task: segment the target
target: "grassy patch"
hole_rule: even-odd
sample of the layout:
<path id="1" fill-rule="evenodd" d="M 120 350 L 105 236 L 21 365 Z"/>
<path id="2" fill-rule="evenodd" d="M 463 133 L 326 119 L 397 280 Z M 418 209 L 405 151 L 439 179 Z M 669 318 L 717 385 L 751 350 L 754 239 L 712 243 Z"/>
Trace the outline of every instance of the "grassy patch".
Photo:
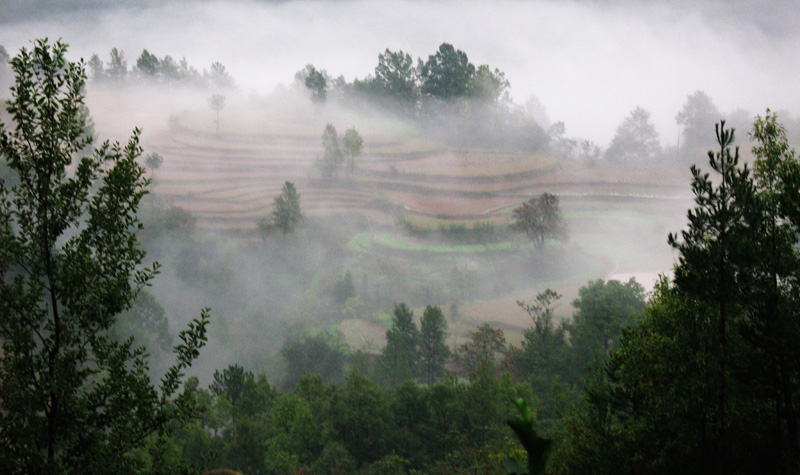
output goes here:
<path id="1" fill-rule="evenodd" d="M 516 247 L 517 245 L 511 242 L 492 243 L 487 245 L 477 244 L 451 245 L 418 243 L 419 242 L 412 242 L 383 233 L 378 234 L 373 238 L 369 232 L 363 232 L 355 235 L 348 241 L 347 246 L 349 249 L 357 252 L 363 251 L 370 247 L 372 243 L 385 247 L 393 249 L 414 252 L 455 253 L 472 253 L 504 250 L 508 250 Z"/>

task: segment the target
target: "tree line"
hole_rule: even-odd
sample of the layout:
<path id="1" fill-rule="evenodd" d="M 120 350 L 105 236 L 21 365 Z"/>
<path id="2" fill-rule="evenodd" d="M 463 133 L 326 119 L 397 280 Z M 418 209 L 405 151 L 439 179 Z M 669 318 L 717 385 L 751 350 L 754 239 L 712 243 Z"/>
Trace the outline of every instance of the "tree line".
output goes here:
<path id="1" fill-rule="evenodd" d="M 87 63 L 89 79 L 95 83 L 120 84 L 130 82 L 163 83 L 168 84 L 172 83 L 189 85 L 211 89 L 217 91 L 222 91 L 236 87 L 235 83 L 223 64 L 219 62 L 212 63 L 209 69 L 200 71 L 188 63 L 185 57 L 177 60 L 166 54 L 162 59 L 145 49 L 130 67 L 124 52 L 115 47 L 110 50 L 108 61 L 104 62 L 98 54 L 93 54 Z"/>

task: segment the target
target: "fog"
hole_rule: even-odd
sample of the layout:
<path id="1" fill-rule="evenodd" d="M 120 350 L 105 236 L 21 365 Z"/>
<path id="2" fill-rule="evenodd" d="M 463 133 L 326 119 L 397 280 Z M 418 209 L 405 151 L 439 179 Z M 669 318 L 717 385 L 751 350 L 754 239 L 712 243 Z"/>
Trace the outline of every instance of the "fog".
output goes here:
<path id="1" fill-rule="evenodd" d="M 97 52 L 105 61 L 112 46 L 124 51 L 131 65 L 144 47 L 158 56 L 186 57 L 190 64 L 206 67 L 216 60 L 224 64 L 245 91 L 270 92 L 276 85 L 289 83 L 294 73 L 310 62 L 335 76 L 343 74 L 348 81 L 372 73 L 378 53 L 386 48 L 407 51 L 414 57 L 426 57 L 445 41 L 467 52 L 475 65 L 487 63 L 506 72 L 515 101 L 522 104 L 528 96 L 536 96 L 546 108 L 551 119 L 565 121 L 569 135 L 588 138 L 605 146 L 624 117 L 637 105 L 649 110 L 664 142 L 675 143 L 678 133 L 674 117 L 687 95 L 698 89 L 706 91 L 724 113 L 740 107 L 757 114 L 768 106 L 800 111 L 800 97 L 795 92 L 800 63 L 797 1 L 770 2 L 768 7 L 756 1 L 661 2 L 519 1 L 482 2 L 476 1 L 392 1 L 188 2 L 152 2 L 129 8 L 108 6 L 107 2 L 84 2 L 94 7 L 71 12 L 60 6 L 49 14 L 34 11 L 26 2 L 11 0 L 9 15 L 16 13 L 20 20 L 0 22 L 0 42 L 11 52 L 39 37 L 62 38 L 72 45 L 72 53 L 87 58 Z"/>
<path id="2" fill-rule="evenodd" d="M 175 205 L 192 211 L 198 225 L 144 236 L 149 260 L 160 260 L 165 268 L 150 290 L 169 316 L 173 336 L 205 306 L 212 307 L 211 341 L 194 373 L 205 375 L 235 361 L 280 377 L 278 350 L 285 333 L 298 327 L 341 328 L 344 323 L 370 325 L 351 343 L 373 352 L 380 343 L 391 304 L 404 301 L 414 308 L 436 303 L 446 310 L 455 343 L 483 320 L 519 334 L 530 318 L 514 304 L 552 285 L 565 294 L 559 317 L 568 316 L 578 286 L 594 277 L 637 278 L 651 288 L 658 273 L 668 271 L 674 257 L 666 243 L 667 233 L 679 230 L 691 198 L 686 163 L 657 169 L 597 169 L 581 161 L 544 157 L 541 170 L 527 170 L 519 188 L 504 189 L 503 173 L 479 175 L 481 166 L 515 166 L 477 134 L 458 130 L 462 126 L 490 128 L 479 114 L 462 122 L 448 110 L 420 125 L 381 109 L 331 98 L 324 105 L 312 103 L 306 91 L 292 85 L 294 74 L 309 63 L 349 82 L 373 73 L 380 51 L 400 49 L 424 60 L 444 41 L 466 52 L 474 65 L 488 64 L 505 72 L 515 104 L 542 104 L 530 115 L 565 122 L 567 137 L 592 140 L 606 148 L 620 122 L 638 105 L 648 110 L 665 146 L 675 145 L 679 133 L 674 117 L 690 93 L 704 89 L 725 114 L 739 108 L 761 114 L 766 107 L 800 112 L 795 80 L 800 76 L 800 35 L 794 27 L 799 16 L 793 2 L 777 2 L 768 10 L 743 0 L 728 8 L 720 2 L 671 2 L 423 1 L 151 2 L 133 8 L 96 1 L 77 2 L 91 7 L 72 10 L 62 4 L 42 2 L 50 11 L 36 11 L 28 2 L 12 1 L 9 17 L 0 18 L 0 42 L 12 55 L 33 38 L 61 38 L 71 45 L 70 56 L 88 58 L 96 52 L 105 62 L 112 47 L 124 51 L 130 68 L 145 48 L 160 58 L 168 54 L 202 70 L 216 60 L 224 64 L 239 88 L 229 92 L 216 134 L 206 89 L 144 85 L 134 80 L 120 87 L 89 83 L 87 100 L 99 137 L 125 141 L 134 127 L 142 127 L 145 151 L 163 154 L 164 166 L 155 171 L 154 192 L 141 211 L 147 229 L 164 226 L 159 215 Z M 543 192 L 558 194 L 570 229 L 569 240 L 541 253 L 517 238 L 490 252 L 492 241 L 459 242 L 446 226 L 421 233 L 414 225 L 448 215 L 450 225 L 469 215 L 506 230 L 513 203 Z M 356 179 L 321 186 L 312 176 L 321 132 L 329 121 L 341 131 L 354 126 L 364 137 L 365 152 Z M 297 183 L 307 220 L 293 239 L 259 236 L 255 224 L 268 214 L 284 180 Z M 407 235 L 402 247 L 423 246 L 416 254 L 386 245 L 349 252 L 358 233 L 378 239 L 384 230 Z M 351 271 L 357 300 L 337 302 L 336 288 Z M 457 179 L 459 166 L 474 172 L 481 187 L 469 188 Z M 435 244 L 485 246 L 462 254 L 439 252 Z M 364 200 L 363 214 L 343 212 L 350 198 Z M 386 150 L 398 155 L 419 153 L 423 158 L 405 164 Z M 460 149 L 480 148 L 482 164 Z M 538 150 L 524 150 L 524 160 L 540 159 Z M 406 182 L 394 183 L 396 174 L 405 174 Z"/>

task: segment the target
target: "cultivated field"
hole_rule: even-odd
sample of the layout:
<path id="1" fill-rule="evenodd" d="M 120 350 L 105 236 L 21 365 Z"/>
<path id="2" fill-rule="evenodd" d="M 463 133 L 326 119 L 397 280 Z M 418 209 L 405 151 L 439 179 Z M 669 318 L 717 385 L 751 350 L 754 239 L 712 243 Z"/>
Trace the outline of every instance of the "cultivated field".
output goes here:
<path id="1" fill-rule="evenodd" d="M 354 266 L 414 266 L 413 274 L 446 282 L 449 269 L 493 269 L 476 273 L 483 279 L 502 281 L 505 267 L 523 276 L 516 284 L 497 282 L 479 298 L 468 292 L 461 298 L 460 319 L 451 321 L 451 331 L 456 342 L 478 323 L 487 321 L 505 328 L 513 341 L 529 323 L 526 315 L 515 306 L 518 299 L 530 299 L 549 286 L 565 295 L 558 314 L 571 315 L 569 303 L 588 280 L 615 274 L 656 273 L 670 269 L 672 256 L 666 244 L 666 233 L 679 230 L 690 198 L 688 173 L 678 168 L 660 167 L 635 169 L 589 168 L 581 163 L 557 161 L 542 155 L 508 150 L 465 148 L 435 140 L 406 122 L 372 112 L 344 110 L 311 104 L 304 98 L 273 98 L 232 101 L 220 114 L 220 132 L 216 135 L 213 112 L 203 106 L 202 98 L 182 99 L 158 97 L 167 110 L 160 110 L 160 122 L 142 137 L 146 152 L 156 151 L 164 157 L 164 165 L 154 172 L 157 194 L 196 215 L 198 228 L 254 236 L 257 222 L 271 213 L 272 202 L 285 181 L 294 182 L 300 192 L 302 210 L 309 219 L 337 216 L 358 216 L 370 225 L 343 240 L 344 259 Z M 402 233 L 398 222 L 432 232 L 455 224 L 469 228 L 480 222 L 505 229 L 514 206 L 545 191 L 559 196 L 570 234 L 569 242 L 559 245 L 563 272 L 539 273 L 535 264 L 521 264 L 536 254 L 530 245 L 511 238 L 491 243 L 450 243 Z M 340 133 L 354 125 L 364 138 L 363 154 L 357 159 L 355 174 L 326 181 L 320 179 L 313 163 L 322 152 L 321 135 L 327 121 L 334 124 Z M 381 345 L 380 320 L 347 320 L 339 327 L 350 343 L 371 348 Z M 124 136 L 124 131 L 100 131 L 101 135 Z M 100 107 L 100 124 L 112 113 Z M 148 120 L 150 116 L 140 112 L 132 117 Z M 93 103 L 104 104 L 96 95 Z M 135 107 L 131 98 L 125 107 Z"/>

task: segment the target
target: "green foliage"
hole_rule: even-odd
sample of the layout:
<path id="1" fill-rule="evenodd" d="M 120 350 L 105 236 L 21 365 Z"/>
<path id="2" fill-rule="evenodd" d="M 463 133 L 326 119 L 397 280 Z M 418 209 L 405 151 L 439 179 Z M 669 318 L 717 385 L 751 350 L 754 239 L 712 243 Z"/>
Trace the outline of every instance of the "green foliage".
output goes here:
<path id="1" fill-rule="evenodd" d="M 287 337 L 281 349 L 281 355 L 286 363 L 284 387 L 293 388 L 304 375 L 319 374 L 328 384 L 341 384 L 344 380 L 345 347 L 339 335 L 322 332 L 311 335 L 309 334 L 292 337 Z"/>
<path id="2" fill-rule="evenodd" d="M 441 309 L 437 306 L 428 306 L 424 309 L 420 324 L 419 350 L 420 366 L 422 380 L 430 387 L 444 375 L 445 365 L 450 356 L 451 352 L 446 343 L 447 322 Z"/>
<path id="3" fill-rule="evenodd" d="M 371 80 L 366 80 L 360 88 L 369 92 L 398 102 L 408 111 L 413 110 L 419 95 L 417 72 L 411 55 L 400 50 L 393 52 L 386 48 L 384 53 L 379 54 L 374 76 Z"/>
<path id="4" fill-rule="evenodd" d="M 509 92 L 510 84 L 503 72 L 496 68 L 493 71 L 489 66 L 484 64 L 479 66 L 475 72 L 470 88 L 470 95 L 478 99 L 490 102 L 510 102 Z"/>
<path id="5" fill-rule="evenodd" d="M 442 43 L 436 53 L 430 56 L 424 64 L 420 60 L 419 73 L 421 84 L 421 93 L 431 97 L 446 100 L 468 96 L 476 67 L 469 62 L 467 55 L 462 50 L 457 50 L 449 43 Z"/>
<path id="6" fill-rule="evenodd" d="M 571 373 L 570 349 L 567 342 L 567 329 L 564 323 L 556 327 L 553 322 L 554 310 L 562 295 L 548 289 L 536 296 L 535 303 L 529 305 L 523 301 L 516 302 L 532 318 L 533 326 L 525 330 L 520 348 L 511 348 L 509 352 L 510 364 L 515 375 L 518 379 L 530 382 L 538 399 L 545 400 L 549 394 L 552 383 L 560 379 L 573 380 Z"/>
<path id="7" fill-rule="evenodd" d="M 149 349 L 157 352 L 169 350 L 172 341 L 172 337 L 169 332 L 169 326 L 164 309 L 148 291 L 139 292 L 130 309 L 121 312 L 110 332 L 117 341 L 122 342 L 132 335 L 135 341 Z"/>
<path id="8" fill-rule="evenodd" d="M 158 58 L 144 49 L 142 53 L 138 59 L 137 58 L 136 66 L 140 73 L 146 76 L 155 76 L 159 72 L 160 68 L 160 62 Z"/>
<path id="9" fill-rule="evenodd" d="M 295 187 L 294 183 L 286 181 L 282 188 L 281 194 L 275 197 L 273 206 L 272 217 L 272 224 L 283 233 L 281 234 L 285 237 L 287 233 L 293 233 L 296 227 L 303 219 L 303 217 L 300 206 L 300 196 Z"/>
<path id="10" fill-rule="evenodd" d="M 795 401 L 800 391 L 798 369 L 787 361 L 797 356 L 796 343 L 799 333 L 795 287 L 798 277 L 796 177 L 800 169 L 779 122 L 769 112 L 753 126 L 755 174 L 738 165 L 738 154 L 730 150 L 734 132 L 717 125 L 718 153 L 708 153 L 714 178 L 692 167 L 696 206 L 688 212 L 689 226 L 678 236 L 670 234 L 669 241 L 680 253 L 674 284 L 662 279 L 637 326 L 625 330 L 622 340 L 586 388 L 586 406 L 567 422 L 567 436 L 555 458 L 559 473 L 618 473 L 622 463 L 635 473 L 795 473 L 799 464 Z"/>
<path id="11" fill-rule="evenodd" d="M 395 304 L 392 319 L 392 325 L 386 332 L 387 343 L 381 355 L 381 364 L 380 364 L 382 379 L 388 387 L 394 387 L 406 381 L 414 380 L 418 373 L 419 358 L 418 347 L 420 336 L 419 331 L 413 319 L 413 313 L 405 303 Z"/>
<path id="12" fill-rule="evenodd" d="M 327 98 L 327 92 L 329 88 L 329 84 L 330 80 L 325 70 L 319 70 L 309 63 L 303 70 L 299 71 L 295 75 L 295 81 L 303 86 L 311 92 L 311 97 L 313 101 L 321 103 L 325 102 Z"/>
<path id="13" fill-rule="evenodd" d="M 511 230 L 522 232 L 532 241 L 537 248 L 541 248 L 547 238 L 559 240 L 565 240 L 567 236 L 566 228 L 560 208 L 558 197 L 549 193 L 545 193 L 536 198 L 532 198 L 513 210 L 512 217 Z"/>
<path id="14" fill-rule="evenodd" d="M 331 410 L 332 427 L 337 440 L 341 442 L 359 466 L 380 459 L 386 451 L 390 426 L 388 403 L 384 394 L 372 381 L 356 372 L 351 372 L 346 378 L 346 382 L 343 388 L 335 393 L 331 405 Z"/>
<path id="15" fill-rule="evenodd" d="M 134 346 L 133 337 L 120 342 L 109 334 L 120 312 L 130 309 L 135 296 L 159 272 L 157 263 L 148 269 L 141 266 L 144 256 L 135 233 L 139 226 L 137 211 L 148 182 L 137 160 L 141 153 L 137 129 L 126 145 L 104 143 L 90 156 L 81 156 L 93 140 L 86 135 L 83 96 L 85 77 L 83 65 L 66 61 L 66 44 L 36 40 L 31 51 L 24 49 L 10 62 L 17 78 L 6 108 L 14 123 L 10 130 L 0 123 L 0 154 L 19 179 L 15 186 L 0 185 L 0 338 L 2 342 L 0 400 L 0 467 L 4 473 L 57 473 L 128 472 L 132 468 L 124 454 L 140 445 L 148 435 L 163 429 L 170 420 L 183 420 L 195 414 L 197 409 L 192 393 L 179 393 L 182 377 L 205 343 L 208 320 L 207 310 L 178 335 L 180 342 L 175 348 L 177 363 L 168 369 L 157 388 L 149 380 L 145 348 Z"/>
<path id="16" fill-rule="evenodd" d="M 621 337 L 624 328 L 636 322 L 636 317 L 641 314 L 645 306 L 645 295 L 643 287 L 632 278 L 624 284 L 616 280 L 604 281 L 600 279 L 589 283 L 579 289 L 579 296 L 572 304 L 576 311 L 572 323 L 569 327 L 571 343 L 578 368 L 584 369 L 597 358 L 604 360 L 609 351 L 614 347 Z"/>

